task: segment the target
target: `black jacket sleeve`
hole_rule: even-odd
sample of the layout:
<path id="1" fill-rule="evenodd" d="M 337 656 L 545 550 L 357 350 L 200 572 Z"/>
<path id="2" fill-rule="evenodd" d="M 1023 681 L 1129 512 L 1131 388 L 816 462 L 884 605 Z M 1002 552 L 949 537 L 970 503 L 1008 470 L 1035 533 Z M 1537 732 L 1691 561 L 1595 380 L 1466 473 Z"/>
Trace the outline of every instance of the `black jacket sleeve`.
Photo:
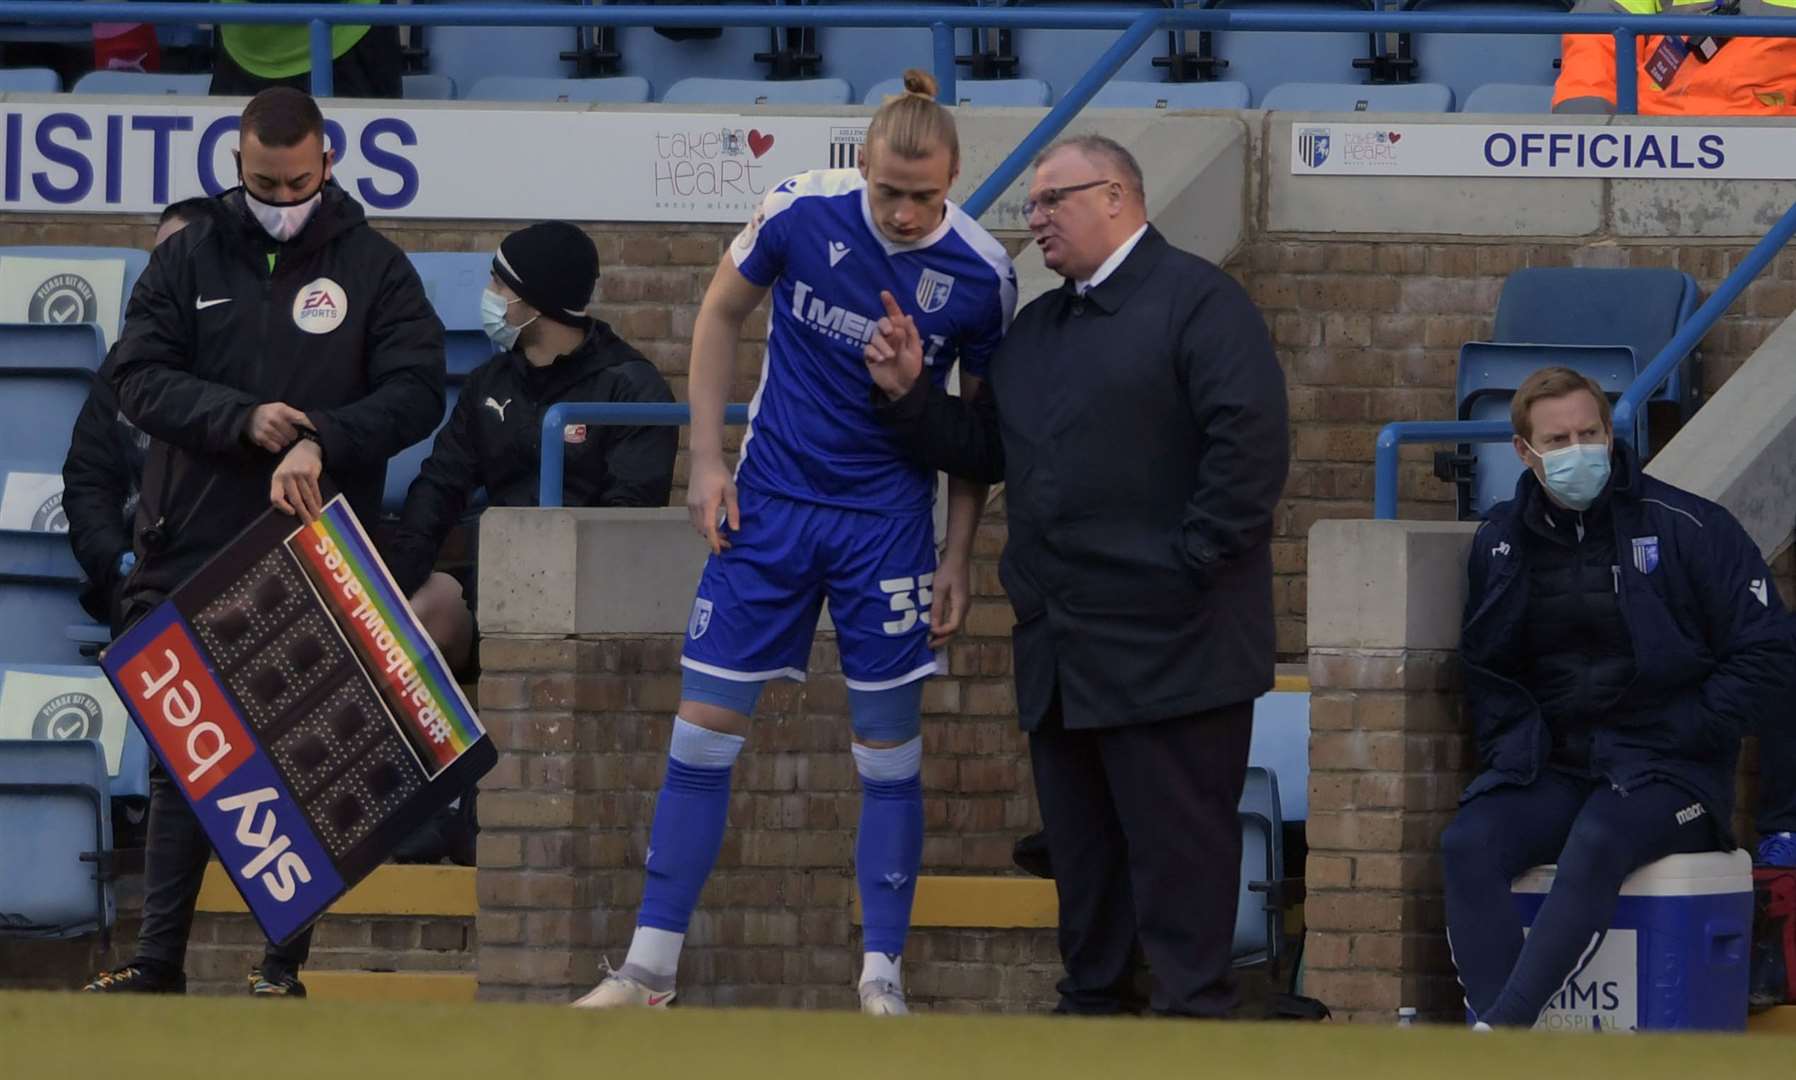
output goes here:
<path id="1" fill-rule="evenodd" d="M 201 454 L 262 453 L 242 438 L 249 416 L 259 402 L 243 391 L 201 378 L 193 373 L 194 333 L 193 292 L 185 267 L 188 237 L 178 236 L 156 248 L 132 293 L 118 344 L 112 385 L 124 414 L 149 435 L 178 448 Z"/>
<path id="2" fill-rule="evenodd" d="M 1203 299 L 1185 325 L 1180 348 L 1180 374 L 1204 447 L 1196 490 L 1189 497 L 1182 517 L 1179 552 L 1186 564 L 1200 572 L 1218 561 L 1236 558 L 1268 542 L 1288 471 L 1290 449 L 1285 380 L 1263 319 L 1240 285 L 1226 278 Z"/>
<path id="3" fill-rule="evenodd" d="M 971 401 L 950 394 L 926 378 L 921 378 L 908 394 L 893 402 L 875 387 L 872 394 L 875 416 L 893 432 L 907 456 L 922 466 L 981 483 L 994 484 L 1004 480 L 1005 458 L 996 401 L 989 383 L 983 383 Z"/>
<path id="4" fill-rule="evenodd" d="M 1796 656 L 1790 617 L 1759 549 L 1733 516 L 1724 511 L 1710 514 L 1703 530 L 1708 535 L 1699 548 L 1706 587 L 1700 590 L 1702 632 L 1717 663 L 1700 688 L 1703 711 L 1719 728 L 1718 735 L 1729 738 L 1761 730 L 1766 717 L 1781 719 L 1787 711 Z"/>
<path id="5" fill-rule="evenodd" d="M 679 430 L 671 425 L 615 428 L 603 459 L 605 475 L 595 488 L 587 505 L 595 507 L 663 507 L 669 504 Z M 654 367 L 645 362 L 628 364 L 622 369 L 615 401 L 634 402 L 673 402 L 671 390 Z"/>
<path id="6" fill-rule="evenodd" d="M 444 330 L 410 261 L 396 248 L 390 248 L 368 332 L 369 395 L 342 407 L 307 411 L 318 434 L 326 469 L 374 469 L 386 463 L 394 454 L 430 436 L 443 416 L 445 373 Z"/>
<path id="7" fill-rule="evenodd" d="M 481 461 L 473 436 L 479 403 L 483 400 L 483 384 L 477 377 L 466 385 L 447 423 L 440 429 L 418 475 L 409 488 L 398 523 L 385 550 L 389 569 L 402 592 L 410 598 L 427 580 L 445 538 L 463 514 L 474 492 L 483 485 Z"/>
<path id="8" fill-rule="evenodd" d="M 97 379 L 75 423 L 63 470 L 64 492 L 62 506 L 68 521 L 70 542 L 76 558 L 90 582 L 102 595 L 110 596 L 116 583 L 117 565 L 121 555 L 132 548 L 133 539 L 123 513 L 133 485 L 130 462 L 122 452 L 114 429 L 118 427 L 116 398 L 103 378 Z M 109 365 L 101 374 L 110 374 Z"/>

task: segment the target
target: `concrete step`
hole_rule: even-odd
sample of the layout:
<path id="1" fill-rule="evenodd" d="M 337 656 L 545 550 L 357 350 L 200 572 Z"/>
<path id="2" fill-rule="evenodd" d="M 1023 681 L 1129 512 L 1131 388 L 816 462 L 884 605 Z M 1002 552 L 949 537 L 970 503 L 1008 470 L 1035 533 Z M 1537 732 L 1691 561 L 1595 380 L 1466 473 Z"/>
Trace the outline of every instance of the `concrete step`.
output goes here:
<path id="1" fill-rule="evenodd" d="M 389 1002 L 470 1003 L 476 1000 L 477 977 L 471 972 L 386 972 L 307 969 L 302 976 L 309 999 L 338 1002 Z"/>
<path id="2" fill-rule="evenodd" d="M 330 907 L 330 914 L 364 916 L 475 916 L 477 909 L 474 869 L 469 867 L 382 865 Z M 208 868 L 196 910 L 213 913 L 247 913 L 247 909 L 224 868 L 214 861 Z"/>

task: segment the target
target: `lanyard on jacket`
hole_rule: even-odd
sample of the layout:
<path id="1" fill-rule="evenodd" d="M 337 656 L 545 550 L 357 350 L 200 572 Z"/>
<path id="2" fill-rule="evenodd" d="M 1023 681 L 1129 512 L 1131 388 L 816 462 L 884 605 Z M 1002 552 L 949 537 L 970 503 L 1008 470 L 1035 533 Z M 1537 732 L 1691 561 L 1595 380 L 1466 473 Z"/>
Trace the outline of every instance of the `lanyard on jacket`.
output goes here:
<path id="1" fill-rule="evenodd" d="M 1693 55 L 1702 62 L 1710 62 L 1731 39 L 1712 34 L 1689 37 L 1665 35 L 1646 63 L 1646 72 L 1661 91 L 1667 89 L 1687 59 Z M 1740 0 L 1717 0 L 1707 14 L 1727 16 L 1740 14 Z"/>

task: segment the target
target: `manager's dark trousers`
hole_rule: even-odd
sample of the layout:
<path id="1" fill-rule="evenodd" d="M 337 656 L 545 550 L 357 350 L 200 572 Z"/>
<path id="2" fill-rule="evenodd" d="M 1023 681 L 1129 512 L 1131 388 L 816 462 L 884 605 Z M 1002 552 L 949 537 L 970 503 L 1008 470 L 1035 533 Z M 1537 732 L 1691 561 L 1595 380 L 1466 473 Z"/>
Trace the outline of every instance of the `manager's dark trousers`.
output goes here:
<path id="1" fill-rule="evenodd" d="M 1164 1016 L 1227 1017 L 1239 1002 L 1231 965 L 1242 845 L 1238 806 L 1243 791 L 1252 723 L 1252 702 L 1158 722 L 1095 730 L 1066 730 L 1057 699 L 1041 728 L 1030 735 L 1033 769 L 1059 898 L 1059 945 L 1067 976 L 1059 984 L 1059 1013 L 1102 1015 L 1122 1012 L 1134 943 L 1138 936 L 1152 974 L 1151 1010 Z"/>

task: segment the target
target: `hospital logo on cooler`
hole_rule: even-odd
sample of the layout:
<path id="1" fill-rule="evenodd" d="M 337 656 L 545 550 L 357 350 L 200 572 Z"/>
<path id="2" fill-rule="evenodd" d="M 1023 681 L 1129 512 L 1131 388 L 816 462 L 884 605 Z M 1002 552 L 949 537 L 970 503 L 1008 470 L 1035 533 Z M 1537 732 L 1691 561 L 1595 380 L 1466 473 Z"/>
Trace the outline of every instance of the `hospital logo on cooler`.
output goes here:
<path id="1" fill-rule="evenodd" d="M 924 313 L 934 313 L 943 309 L 947 304 L 956 278 L 931 269 L 926 269 L 922 271 L 915 295 L 918 303 Z"/>
<path id="2" fill-rule="evenodd" d="M 302 287 L 295 297 L 292 312 L 293 322 L 303 331 L 314 334 L 329 333 L 344 323 L 347 317 L 347 299 L 342 287 L 329 278 L 320 277 Z"/>

